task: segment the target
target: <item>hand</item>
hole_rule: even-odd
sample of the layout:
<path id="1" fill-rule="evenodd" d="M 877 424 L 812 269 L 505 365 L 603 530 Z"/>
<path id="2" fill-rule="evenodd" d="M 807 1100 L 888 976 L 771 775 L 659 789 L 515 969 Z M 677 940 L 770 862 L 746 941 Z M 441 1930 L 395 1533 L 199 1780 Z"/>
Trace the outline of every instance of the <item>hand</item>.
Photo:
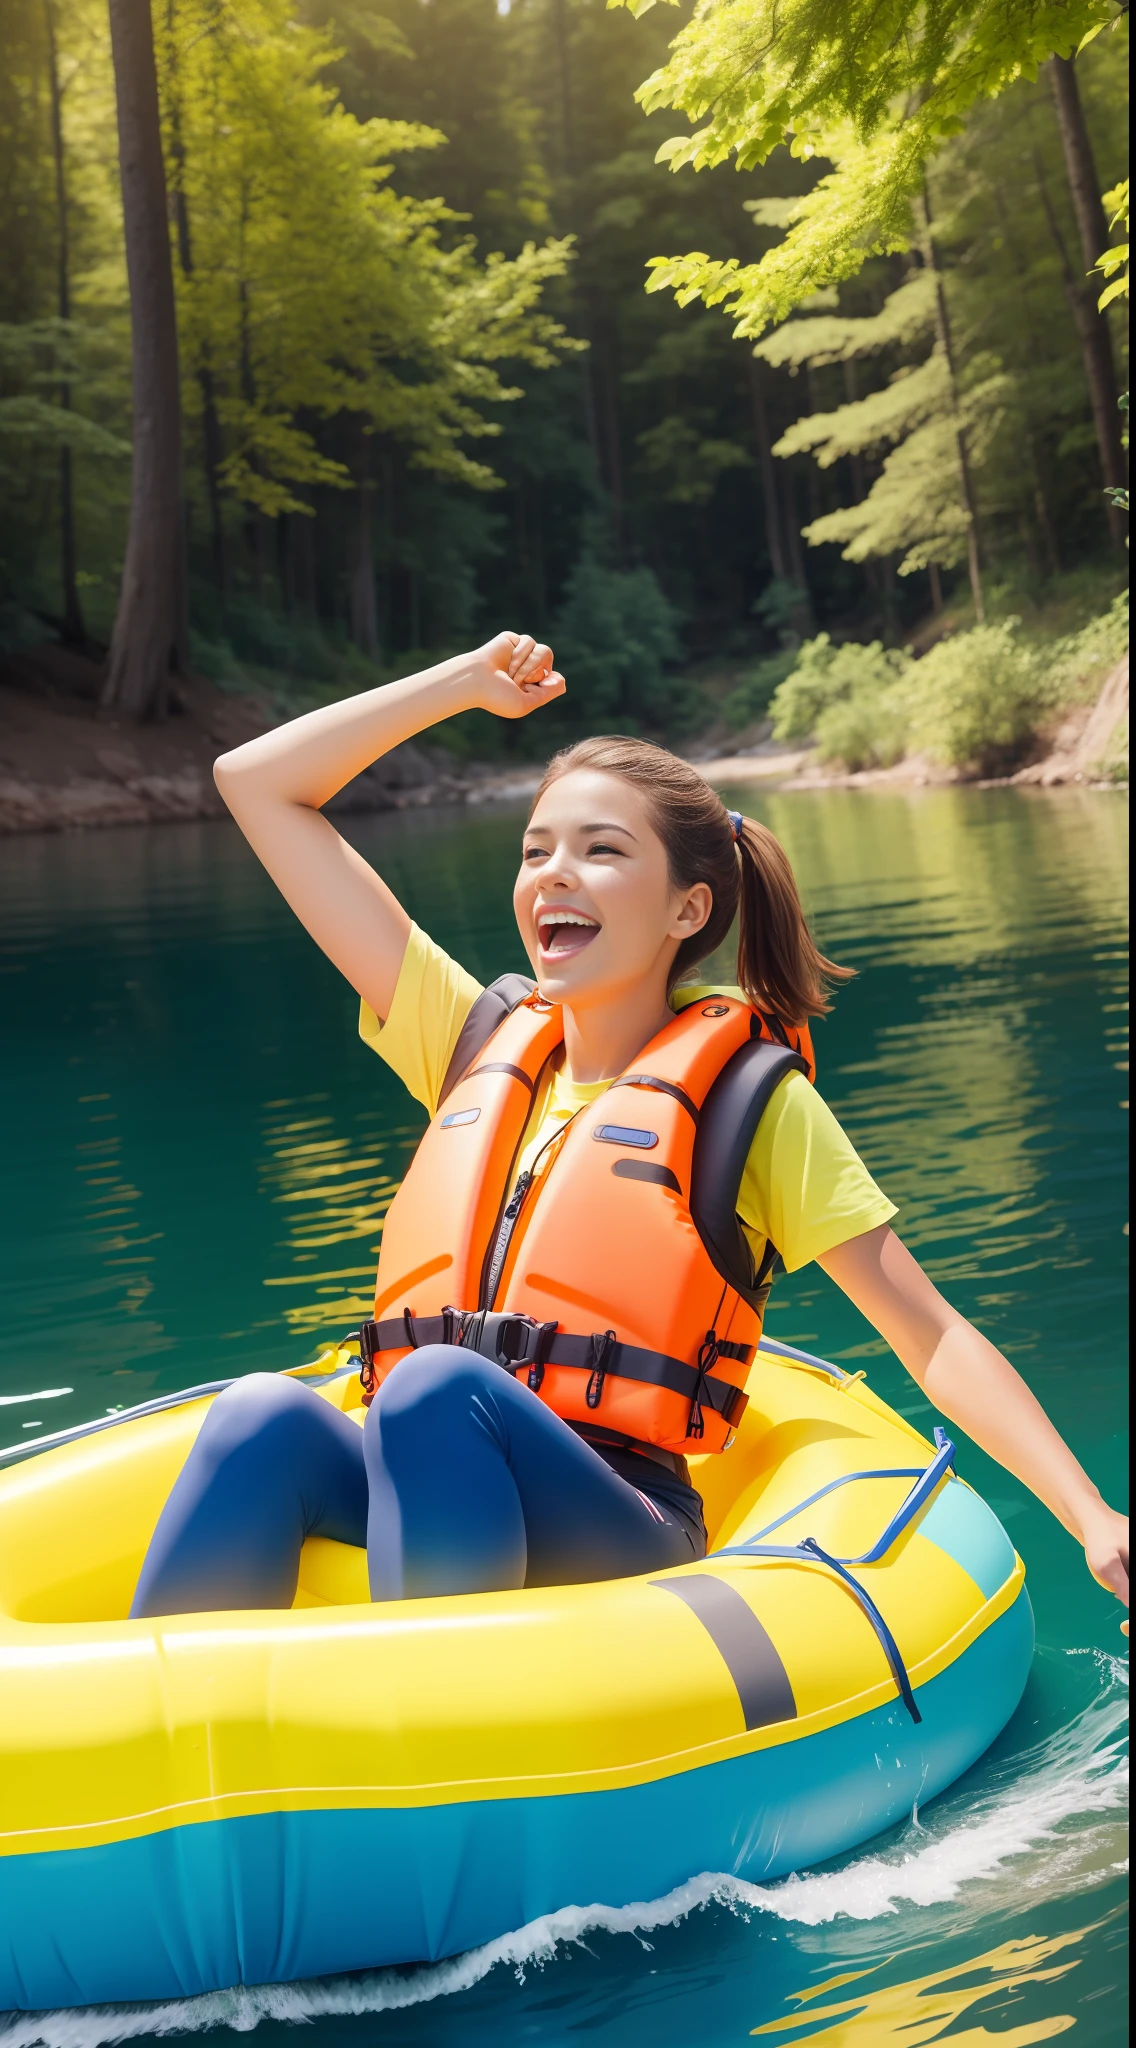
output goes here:
<path id="1" fill-rule="evenodd" d="M 1127 1606 L 1129 1597 L 1128 1518 L 1110 1509 L 1103 1501 L 1082 1526 L 1082 1535 L 1087 1563 L 1093 1576 Z M 1127 1620 L 1121 1624 L 1121 1632 L 1126 1636 L 1130 1633 Z"/>
<path id="2" fill-rule="evenodd" d="M 565 680 L 554 668 L 551 648 L 527 636 L 504 631 L 469 657 L 469 676 L 474 704 L 498 716 L 511 719 L 520 718 L 566 692 Z"/>

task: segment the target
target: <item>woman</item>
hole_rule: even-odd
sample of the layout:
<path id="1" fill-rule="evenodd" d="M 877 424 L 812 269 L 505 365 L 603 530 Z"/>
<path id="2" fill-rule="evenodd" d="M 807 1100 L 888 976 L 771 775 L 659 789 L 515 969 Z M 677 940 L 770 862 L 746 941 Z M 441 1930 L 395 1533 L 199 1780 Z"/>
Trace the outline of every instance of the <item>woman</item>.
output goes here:
<path id="1" fill-rule="evenodd" d="M 811 1084 L 806 1017 L 826 1009 L 825 980 L 842 976 L 812 945 L 783 852 L 765 828 L 728 812 L 688 764 L 637 741 L 588 741 L 553 760 L 531 811 L 513 903 L 539 993 L 487 994 L 419 930 L 382 880 L 321 815 L 321 805 L 387 750 L 470 707 L 522 718 L 565 692 L 550 648 L 504 633 L 475 653 L 303 717 L 220 758 L 214 772 L 228 808 L 297 915 L 362 997 L 360 1032 L 434 1115 L 456 1065 L 481 1076 L 479 1103 L 434 1121 L 385 1230 L 377 1319 L 365 1350 L 374 1398 L 363 1430 L 295 1380 L 255 1374 L 217 1398 L 163 1512 L 139 1579 L 134 1615 L 291 1605 L 307 1534 L 366 1545 L 374 1600 L 591 1580 L 662 1569 L 704 1555 L 707 1535 L 681 1447 L 727 1448 L 760 1318 L 773 1245 L 791 1270 L 815 1258 L 897 1354 L 933 1404 L 1032 1489 L 1084 1548 L 1090 1572 L 1127 1604 L 1127 1520 L 1109 1508 L 1008 1361 L 940 1296 L 889 1226 L 894 1213 Z M 590 1106 L 614 1086 L 656 1090 L 650 1122 L 684 1127 L 742 1040 L 772 1046 L 768 1096 L 747 1153 L 735 1160 L 729 1221 L 750 1271 L 723 1308 L 735 1254 L 709 1251 L 680 1204 L 644 1212 L 661 1219 L 635 1283 L 658 1316 L 674 1272 L 683 1276 L 672 1310 L 727 1275 L 692 1340 L 650 1350 L 586 1326 L 610 1312 L 606 1296 L 579 1309 L 586 1266 L 545 1277 L 559 1315 L 541 1322 L 510 1250 L 511 1231 L 562 1214 L 569 1183 L 593 1190 L 576 1214 L 585 1229 L 597 1202 L 621 1219 L 652 1184 L 683 1193 L 678 1175 L 635 1151 L 659 1143 L 656 1129 L 598 1121 Z M 477 1271 L 455 1308 L 427 1284 L 431 1228 L 448 1241 L 485 1199 L 486 1161 L 505 1131 L 507 1172 L 477 1241 Z M 725 938 L 738 913 L 740 1003 L 688 985 L 689 971 Z M 515 1056 L 470 1065 L 462 1036 L 493 1001 Z M 590 1239 L 609 1291 L 619 1293 L 621 1252 Z M 447 1170 L 461 1159 L 480 1161 L 477 1183 L 460 1189 Z M 658 1078 L 677 1047 L 688 1084 Z M 615 1138 L 617 1161 L 581 1140 Z"/>

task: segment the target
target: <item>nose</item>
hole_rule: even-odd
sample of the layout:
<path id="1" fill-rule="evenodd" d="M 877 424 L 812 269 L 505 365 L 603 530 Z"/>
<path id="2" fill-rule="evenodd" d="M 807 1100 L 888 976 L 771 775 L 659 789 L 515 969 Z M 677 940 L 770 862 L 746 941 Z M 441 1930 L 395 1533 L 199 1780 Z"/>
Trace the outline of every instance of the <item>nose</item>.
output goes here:
<path id="1" fill-rule="evenodd" d="M 566 842 L 558 841 L 540 871 L 539 879 L 542 892 L 549 889 L 567 890 L 576 886 L 578 874 L 574 858 Z"/>

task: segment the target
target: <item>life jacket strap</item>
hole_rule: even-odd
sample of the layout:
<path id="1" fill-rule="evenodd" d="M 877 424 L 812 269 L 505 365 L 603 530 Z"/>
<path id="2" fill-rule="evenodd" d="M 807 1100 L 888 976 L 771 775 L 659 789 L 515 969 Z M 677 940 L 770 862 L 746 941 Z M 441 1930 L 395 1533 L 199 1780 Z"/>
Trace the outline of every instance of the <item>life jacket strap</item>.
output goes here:
<path id="1" fill-rule="evenodd" d="M 448 1307 L 441 1315 L 417 1317 L 407 1310 L 397 1317 L 362 1324 L 359 1333 L 362 1385 L 369 1394 L 375 1386 L 375 1361 L 383 1351 L 414 1349 L 437 1343 L 456 1344 L 489 1358 L 513 1373 L 528 1366 L 530 1386 L 537 1392 L 546 1365 L 567 1366 L 588 1372 L 591 1382 L 610 1376 L 636 1380 L 671 1391 L 720 1415 L 730 1429 L 737 1426 L 749 1401 L 744 1390 L 710 1373 L 706 1365 L 694 1366 L 667 1354 L 621 1342 L 607 1331 L 581 1335 L 561 1332 L 557 1323 L 540 1323 L 520 1312 L 468 1311 Z M 755 1348 L 720 1338 L 716 1354 L 749 1365 Z"/>

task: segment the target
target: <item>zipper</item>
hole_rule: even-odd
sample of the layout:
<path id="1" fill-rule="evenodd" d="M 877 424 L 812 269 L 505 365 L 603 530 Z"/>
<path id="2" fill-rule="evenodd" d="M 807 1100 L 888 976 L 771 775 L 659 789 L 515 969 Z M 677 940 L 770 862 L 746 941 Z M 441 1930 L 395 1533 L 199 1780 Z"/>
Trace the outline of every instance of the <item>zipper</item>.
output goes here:
<path id="1" fill-rule="evenodd" d="M 492 1310 L 513 1234 L 525 1201 L 534 1181 L 536 1167 L 546 1151 L 551 1147 L 560 1145 L 581 1110 L 577 1109 L 544 1143 L 533 1159 L 532 1166 L 522 1172 L 501 1215 L 479 1301 L 479 1309 Z"/>
<path id="2" fill-rule="evenodd" d="M 527 1122 L 527 1117 L 513 1151 L 505 1179 L 496 1222 L 483 1262 L 477 1305 L 479 1312 L 491 1306 L 494 1293 L 500 1277 L 501 1265 L 498 1261 L 498 1249 L 503 1263 L 516 1218 L 509 1222 L 503 1248 L 501 1244 L 502 1233 L 506 1230 L 506 1214 L 514 1197 L 505 1200 L 516 1162 L 520 1154 Z M 555 1054 L 550 1053 L 534 1078 L 530 1100 L 530 1111 L 536 1099 L 547 1068 Z"/>
<path id="3" fill-rule="evenodd" d="M 518 1178 L 515 1188 L 502 1214 L 492 1250 L 487 1278 L 483 1290 L 483 1302 L 478 1307 L 492 1308 L 514 1228 L 533 1178 L 532 1170 L 526 1169 Z"/>

